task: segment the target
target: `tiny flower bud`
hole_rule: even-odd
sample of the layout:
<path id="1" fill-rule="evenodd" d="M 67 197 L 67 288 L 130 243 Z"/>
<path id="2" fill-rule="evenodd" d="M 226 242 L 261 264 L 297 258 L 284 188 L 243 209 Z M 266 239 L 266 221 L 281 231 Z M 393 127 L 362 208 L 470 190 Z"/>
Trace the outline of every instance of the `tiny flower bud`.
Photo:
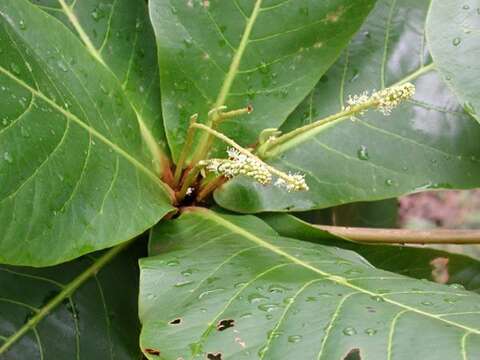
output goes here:
<path id="1" fill-rule="evenodd" d="M 351 110 L 355 107 L 359 107 L 358 112 L 361 116 L 367 109 L 372 107 L 376 108 L 385 115 L 389 115 L 393 109 L 400 105 L 401 102 L 412 98 L 415 92 L 415 86 L 409 82 L 401 85 L 391 87 L 375 92 L 370 95 L 366 91 L 360 95 L 349 96 L 347 102 L 348 106 L 343 110 Z"/>
<path id="2" fill-rule="evenodd" d="M 257 158 L 240 152 L 233 148 L 227 149 L 228 159 L 212 159 L 204 160 L 199 162 L 199 166 L 205 166 L 208 171 L 230 178 L 240 175 L 246 176 L 251 178 L 263 185 L 267 185 L 272 184 L 273 177 L 276 176 L 277 178 L 274 185 L 285 189 L 289 192 L 298 191 L 308 191 L 309 189 L 305 181 L 304 175 L 298 174 L 284 173 L 276 169 L 270 167 Z"/>

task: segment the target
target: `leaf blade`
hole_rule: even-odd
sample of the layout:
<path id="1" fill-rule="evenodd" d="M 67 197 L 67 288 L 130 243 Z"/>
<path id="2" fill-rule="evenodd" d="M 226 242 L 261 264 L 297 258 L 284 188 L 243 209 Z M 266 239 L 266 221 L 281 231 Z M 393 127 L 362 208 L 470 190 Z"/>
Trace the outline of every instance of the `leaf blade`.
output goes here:
<path id="1" fill-rule="evenodd" d="M 480 95 L 476 86 L 472 84 L 471 79 L 480 76 L 478 69 L 475 65 L 479 52 L 478 44 L 478 29 L 476 25 L 476 18 L 478 14 L 478 2 L 474 1 L 460 4 L 452 1 L 439 2 L 432 0 L 427 21 L 427 30 L 428 44 L 440 72 L 463 104 L 466 112 L 480 123 L 480 116 L 478 112 L 480 108 Z M 449 27 L 444 28 L 445 20 L 449 23 Z"/>
<path id="2" fill-rule="evenodd" d="M 136 307 L 135 284 L 138 280 L 137 259 L 143 253 L 139 247 L 129 247 L 129 253 L 111 254 L 110 262 L 104 267 L 101 263 L 103 254 L 94 254 L 79 260 L 56 267 L 38 269 L 4 266 L 0 267 L 0 277 L 2 284 L 2 292 L 0 298 L 0 356 L 10 359 L 27 357 L 31 359 L 101 357 L 109 358 L 132 359 L 139 355 L 135 335 L 138 330 L 138 321 L 129 310 Z M 72 279 L 78 280 L 80 274 L 86 275 L 95 267 L 102 270 L 85 281 L 81 286 L 73 283 Z M 62 291 L 69 288 L 73 291 L 65 295 L 63 300 L 45 314 L 46 308 Z M 30 331 L 20 334 L 18 331 L 28 322 Z M 43 314 L 41 321 L 34 324 L 29 323 L 39 314 Z M 133 285 L 127 289 L 121 285 L 125 280 Z M 17 341 L 7 345 L 14 335 Z M 63 341 L 57 341 L 60 335 Z M 86 327 L 90 331 L 82 331 Z"/>
<path id="3" fill-rule="evenodd" d="M 1 37 L 4 51 L 0 64 L 0 80 L 5 96 L 1 99 L 4 118 L 1 129 L 3 160 L 0 164 L 0 176 L 3 186 L 0 192 L 0 220 L 2 229 L 0 262 L 35 266 L 56 264 L 89 252 L 111 246 L 130 239 L 147 229 L 172 209 L 170 195 L 166 186 L 158 179 L 148 155 L 144 151 L 141 133 L 135 114 L 112 74 L 95 60 L 72 34 L 62 31 L 64 26 L 26 1 L 0 0 Z M 119 227 L 114 223 L 110 213 L 128 220 Z M 55 35 L 47 38 L 41 28 L 55 29 Z M 126 209 L 134 203 L 136 216 Z M 88 78 L 91 73 L 96 75 L 95 83 Z"/>
<path id="4" fill-rule="evenodd" d="M 269 5 L 261 0 L 253 2 L 238 1 L 226 2 L 217 1 L 180 3 L 166 0 L 150 1 L 150 12 L 158 43 L 164 116 L 167 135 L 173 158 L 177 159 L 184 139 L 189 116 L 197 112 L 205 122 L 208 113 L 214 106 L 227 105 L 231 109 L 242 108 L 251 103 L 255 111 L 247 118 L 228 121 L 221 126 L 221 130 L 244 145 L 256 141 L 256 137 L 263 128 L 280 126 L 289 114 L 313 86 L 315 82 L 334 60 L 370 9 L 374 1 L 366 0 L 352 4 L 341 0 L 331 4 L 310 1 L 286 2 L 279 6 Z M 282 18 L 282 23 L 276 20 Z"/>
<path id="5" fill-rule="evenodd" d="M 428 327 L 451 344 L 462 336 L 464 331 L 480 333 L 478 319 L 466 322 L 458 317 L 443 319 L 438 311 L 447 311 L 446 307 L 437 301 L 447 296 L 460 296 L 462 303 L 457 303 L 457 307 L 473 307 L 477 296 L 446 287 L 421 282 L 374 269 L 355 253 L 316 246 L 277 236 L 271 236 L 271 230 L 259 225 L 244 227 L 252 217 L 220 215 L 208 211 L 195 209 L 182 215 L 180 220 L 164 224 L 152 241 L 159 247 L 151 252 L 151 257 L 141 260 L 141 282 L 140 315 L 143 326 L 141 338 L 142 348 L 158 349 L 165 359 L 221 354 L 227 358 L 253 357 L 278 358 L 283 356 L 309 358 L 341 358 L 354 348 L 361 348 L 363 356 L 374 359 L 386 358 L 389 347 L 389 330 L 395 316 L 401 311 L 408 312 L 408 325 L 402 324 L 402 330 L 408 329 L 416 323 L 419 328 Z M 421 344 L 406 330 L 401 337 L 393 337 L 396 352 L 407 354 L 411 351 L 421 351 Z M 425 358 L 434 358 L 444 351 L 454 358 L 460 354 L 459 341 L 454 349 L 429 349 L 430 353 Z M 189 276 L 190 284 L 182 283 L 182 270 L 195 265 Z M 222 320 L 234 320 L 232 329 L 221 330 Z M 175 305 L 166 301 L 174 295 L 183 300 Z M 373 307 L 376 313 L 368 319 L 365 308 Z M 428 298 L 433 304 L 418 304 Z M 380 328 L 376 325 L 380 319 L 386 322 Z M 447 329 L 440 324 L 450 325 L 454 330 Z M 371 335 L 364 333 L 367 329 L 372 331 Z M 328 330 L 324 336 L 322 329 Z M 418 289 L 404 291 L 413 287 Z M 157 286 L 161 280 L 162 287 Z"/>
<path id="6" fill-rule="evenodd" d="M 271 211 L 299 211 L 329 207 L 351 202 L 380 200 L 415 191 L 440 188 L 472 188 L 478 186 L 478 156 L 480 149 L 476 140 L 480 134 L 478 129 L 443 82 L 426 51 L 423 30 L 429 3 L 418 3 L 407 0 L 397 1 L 384 0 L 378 2 L 367 21 L 342 56 L 299 108 L 294 112 L 280 130 L 287 132 L 339 111 L 346 102 L 347 95 L 361 94 L 366 90 L 382 88 L 382 78 L 387 86 L 412 81 L 418 87 L 414 99 L 398 108 L 388 118 L 372 110 L 354 121 L 345 119 L 314 129 L 291 142 L 283 152 L 268 160 L 273 165 L 282 169 L 306 173 L 311 192 L 286 194 L 272 187 L 262 187 L 242 179 L 231 181 L 215 193 L 217 203 L 231 210 L 247 213 Z M 252 199 L 243 200 L 247 196 Z"/>

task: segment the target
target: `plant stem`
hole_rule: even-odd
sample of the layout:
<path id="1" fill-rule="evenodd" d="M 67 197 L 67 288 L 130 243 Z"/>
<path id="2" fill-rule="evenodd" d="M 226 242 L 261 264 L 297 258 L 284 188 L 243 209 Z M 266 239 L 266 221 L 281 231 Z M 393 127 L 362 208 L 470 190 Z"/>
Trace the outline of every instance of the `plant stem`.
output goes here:
<path id="1" fill-rule="evenodd" d="M 188 155 L 190 149 L 193 142 L 195 129 L 191 126 L 196 122 L 198 118 L 198 114 L 195 114 L 190 117 L 190 122 L 189 127 L 187 133 L 186 140 L 182 148 L 182 151 L 176 166 L 174 177 L 174 183 L 176 187 L 181 179 L 182 172 L 184 167 L 185 161 Z"/>
<path id="2" fill-rule="evenodd" d="M 196 199 L 197 202 L 200 202 L 204 199 L 219 186 L 223 184 L 226 180 L 223 176 L 218 176 L 206 184 L 200 191 Z"/>
<path id="3" fill-rule="evenodd" d="M 29 331 L 32 329 L 54 309 L 73 293 L 91 277 L 95 275 L 110 261 L 133 242 L 132 241 L 128 241 L 117 246 L 111 249 L 98 259 L 89 267 L 71 282 L 63 288 L 61 292 L 57 295 L 44 306 L 25 324 L 11 336 L 10 336 L 0 348 L 0 355 L 4 353 L 16 342 Z"/>
<path id="4" fill-rule="evenodd" d="M 283 151 L 281 148 L 286 142 L 303 134 L 313 129 L 321 127 L 338 120 L 347 119 L 356 114 L 366 110 L 374 106 L 376 102 L 372 101 L 349 107 L 342 111 L 304 126 L 291 131 L 269 142 L 266 142 L 263 147 L 260 147 L 257 152 L 261 158 L 267 158 L 272 157 Z"/>
<path id="5" fill-rule="evenodd" d="M 218 109 L 224 105 L 239 69 L 243 55 L 247 47 L 254 24 L 261 10 L 261 5 L 263 0 L 256 0 L 251 14 L 246 24 L 241 40 L 233 58 L 213 108 Z M 211 145 L 211 135 L 207 133 L 207 136 L 202 136 L 193 158 L 198 161 L 200 159 L 205 158 Z M 216 123 L 219 119 L 219 112 L 214 112 L 207 122 L 207 125 L 215 127 Z"/>
<path id="6" fill-rule="evenodd" d="M 179 192 L 178 192 L 176 197 L 178 202 L 182 201 L 185 197 L 189 188 L 196 180 L 201 168 L 200 166 L 196 166 L 189 171 L 185 179 Z"/>
<path id="7" fill-rule="evenodd" d="M 218 138 L 223 141 L 237 150 L 242 154 L 248 157 L 252 158 L 261 163 L 273 174 L 274 174 L 280 178 L 290 181 L 288 175 L 265 163 L 258 157 L 251 152 L 245 149 L 239 145 L 234 141 L 225 135 L 205 125 L 201 124 L 194 124 L 193 127 L 204 130 L 205 131 Z"/>
<path id="8" fill-rule="evenodd" d="M 480 231 L 470 230 L 419 230 L 397 229 L 380 229 L 366 228 L 346 227 L 319 225 L 315 226 L 332 234 L 346 239 L 363 243 L 410 244 L 480 244 Z"/>

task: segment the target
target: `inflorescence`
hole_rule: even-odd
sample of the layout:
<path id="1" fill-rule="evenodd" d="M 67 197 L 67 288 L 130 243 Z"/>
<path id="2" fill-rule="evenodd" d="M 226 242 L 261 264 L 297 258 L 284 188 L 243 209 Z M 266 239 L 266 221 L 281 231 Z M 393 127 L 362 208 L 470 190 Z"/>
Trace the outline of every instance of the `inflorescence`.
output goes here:
<path id="1" fill-rule="evenodd" d="M 404 84 L 388 88 L 375 92 L 370 95 L 367 91 L 360 95 L 350 96 L 347 102 L 348 106 L 344 110 L 350 110 L 356 107 L 360 108 L 359 113 L 361 114 L 370 107 L 376 108 L 385 115 L 389 115 L 401 102 L 412 98 L 415 93 L 415 86 L 408 82 Z"/>
<path id="2" fill-rule="evenodd" d="M 249 177 L 263 185 L 268 185 L 274 183 L 274 185 L 285 189 L 289 192 L 298 191 L 306 191 L 309 189 L 305 181 L 304 175 L 300 174 L 287 174 L 270 167 L 254 156 L 249 156 L 240 152 L 233 148 L 227 149 L 228 159 L 210 159 L 201 161 L 198 165 L 203 166 L 209 171 L 224 176 L 229 179 L 241 175 Z M 276 177 L 275 183 L 272 181 Z"/>

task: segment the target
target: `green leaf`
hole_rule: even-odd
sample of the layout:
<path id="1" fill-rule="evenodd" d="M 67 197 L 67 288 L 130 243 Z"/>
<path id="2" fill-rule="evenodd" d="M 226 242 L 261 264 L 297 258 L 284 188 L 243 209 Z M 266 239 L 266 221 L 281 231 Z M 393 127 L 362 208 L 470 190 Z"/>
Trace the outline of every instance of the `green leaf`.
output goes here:
<path id="1" fill-rule="evenodd" d="M 224 123 L 221 130 L 244 145 L 255 142 L 262 129 L 279 127 L 314 86 L 320 77 L 331 65 L 372 8 L 376 0 L 359 0 L 354 2 L 343 0 L 328 1 L 302 0 L 281 2 L 268 0 L 222 0 L 200 1 L 150 0 L 149 4 L 151 17 L 157 38 L 160 66 L 163 111 L 167 137 L 174 159 L 177 159 L 184 141 L 190 115 L 197 112 L 204 122 L 208 111 L 225 104 L 231 109 L 242 108 L 249 104 L 253 105 L 254 111 L 250 116 Z"/>
<path id="2" fill-rule="evenodd" d="M 145 130 L 149 132 L 153 138 L 147 139 L 156 143 L 165 151 L 167 147 L 161 114 L 160 89 L 158 78 L 158 65 L 155 41 L 152 27 L 149 21 L 146 4 L 142 1 L 123 0 L 83 1 L 59 0 L 29 0 L 43 10 L 63 22 L 106 67 L 115 74 L 129 101 L 139 115 L 139 119 L 145 124 Z"/>
<path id="3" fill-rule="evenodd" d="M 295 111 L 281 130 L 285 132 L 339 111 L 350 95 L 360 94 L 366 90 L 377 89 L 407 81 L 413 82 L 417 89 L 414 99 L 396 109 L 387 117 L 376 111 L 370 111 L 354 121 L 344 119 L 306 133 L 288 143 L 283 152 L 268 161 L 277 168 L 305 173 L 310 192 L 288 194 L 274 187 L 263 187 L 240 178 L 227 184 L 214 195 L 216 200 L 222 207 L 241 212 L 306 210 L 330 207 L 345 203 L 385 199 L 416 191 L 440 188 L 471 188 L 480 186 L 480 128 L 466 113 L 435 70 L 431 59 L 425 48 L 424 25 L 429 3 L 424 1 L 402 0 L 383 0 L 378 2 L 364 25 L 341 58 L 323 78 L 302 105 Z"/>
<path id="4" fill-rule="evenodd" d="M 474 79 L 480 79 L 480 70 L 477 65 L 480 54 L 480 29 L 478 23 L 480 4 L 478 0 L 473 0 L 460 2 L 452 0 L 432 0 L 427 23 L 427 33 L 428 45 L 437 66 L 440 71 L 459 99 L 464 105 L 464 109 L 480 123 L 480 91 L 477 83 Z"/>
<path id="5" fill-rule="evenodd" d="M 223 216 L 204 209 L 191 209 L 176 220 L 164 223 L 155 229 L 151 242 L 151 257 L 141 260 L 140 303 L 140 316 L 142 324 L 141 346 L 148 359 L 158 359 L 150 351 L 159 351 L 162 359 L 194 358 L 237 359 L 245 358 L 276 359 L 344 359 L 349 353 L 365 359 L 461 359 L 463 355 L 473 359 L 480 356 L 480 333 L 479 296 L 461 289 L 408 278 L 373 268 L 359 256 L 348 251 L 273 235 L 271 230 L 257 219 L 247 216 Z"/>
<path id="6" fill-rule="evenodd" d="M 120 254 L 111 255 L 111 251 L 106 253 L 114 260 L 96 274 L 105 255 L 95 253 L 63 265 L 40 269 L 0 266 L 0 359 L 33 359 L 121 359 L 130 360 L 139 358 L 138 342 L 139 326 L 135 310 L 137 306 L 138 276 L 138 257 L 143 255 L 142 247 L 135 246 Z M 51 302 L 64 291 L 70 288 L 69 292 L 59 300 L 57 306 L 47 314 L 43 314 Z M 85 273 L 93 277 L 81 284 L 76 283 L 78 274 L 85 277 Z M 20 336 L 7 349 L 5 344 L 14 336 Z M 28 324 L 41 314 L 46 315 L 35 324 Z M 23 326 L 27 326 L 27 332 L 19 334 Z"/>
<path id="7" fill-rule="evenodd" d="M 21 265 L 51 265 L 128 240 L 149 228 L 171 210 L 169 193 L 154 171 L 151 157 L 145 150 L 137 117 L 117 79 L 63 24 L 25 0 L 0 0 L 0 41 L 2 49 L 0 60 L 0 107 L 1 111 L 0 136 L 1 149 L 0 158 L 0 262 Z"/>
<path id="8" fill-rule="evenodd" d="M 334 246 L 353 251 L 361 255 L 377 268 L 420 279 L 429 279 L 434 281 L 438 274 L 435 270 L 435 259 L 448 259 L 444 274 L 448 276 L 444 279 L 450 284 L 460 284 L 469 290 L 480 293 L 480 262 L 467 256 L 447 252 L 434 249 L 404 246 L 380 245 L 370 245 L 357 243 L 343 239 L 289 214 L 262 214 L 262 219 L 272 227 L 282 236 L 295 238 L 320 244 Z"/>
<path id="9" fill-rule="evenodd" d="M 375 228 L 394 228 L 397 226 L 398 214 L 398 200 L 395 198 L 378 201 L 353 203 L 332 208 L 333 225 L 340 226 L 362 227 Z"/>

